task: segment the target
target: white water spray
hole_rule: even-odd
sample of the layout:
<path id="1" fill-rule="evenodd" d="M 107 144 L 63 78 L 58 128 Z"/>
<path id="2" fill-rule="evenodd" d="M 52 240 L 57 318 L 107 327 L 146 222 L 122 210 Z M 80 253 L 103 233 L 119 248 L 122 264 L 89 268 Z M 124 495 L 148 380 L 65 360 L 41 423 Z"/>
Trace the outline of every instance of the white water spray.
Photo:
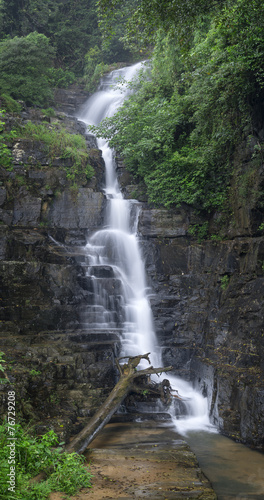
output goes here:
<path id="1" fill-rule="evenodd" d="M 137 219 L 140 208 L 137 200 L 124 200 L 120 191 L 114 165 L 113 154 L 106 141 L 99 139 L 98 146 L 101 150 L 105 162 L 106 174 L 105 194 L 107 199 L 107 227 L 95 233 L 89 240 L 86 247 L 88 266 L 88 273 L 93 280 L 93 290 L 96 298 L 95 302 L 90 308 L 86 327 L 98 331 L 118 331 L 121 335 L 123 356 L 133 356 L 150 352 L 152 366 L 162 366 L 161 351 L 157 341 L 154 329 L 152 314 L 147 291 L 144 266 L 137 239 Z M 114 71 L 103 80 L 99 91 L 89 98 L 77 117 L 88 125 L 98 125 L 103 118 L 112 116 L 123 103 L 129 91 L 124 92 L 120 85 L 115 86 L 115 81 L 121 77 L 128 81 L 132 79 L 142 67 L 141 63 L 129 67 Z M 172 410 L 172 417 L 179 432 L 185 434 L 188 430 L 210 429 L 207 404 L 207 400 L 192 388 L 190 384 L 174 376 L 166 374 L 172 386 L 185 400 L 186 416 L 176 419 Z M 112 279 L 112 289 L 118 290 L 115 294 L 109 291 L 109 281 L 101 277 L 103 272 L 107 273 Z M 145 367 L 147 362 L 143 362 L 141 367 Z"/>

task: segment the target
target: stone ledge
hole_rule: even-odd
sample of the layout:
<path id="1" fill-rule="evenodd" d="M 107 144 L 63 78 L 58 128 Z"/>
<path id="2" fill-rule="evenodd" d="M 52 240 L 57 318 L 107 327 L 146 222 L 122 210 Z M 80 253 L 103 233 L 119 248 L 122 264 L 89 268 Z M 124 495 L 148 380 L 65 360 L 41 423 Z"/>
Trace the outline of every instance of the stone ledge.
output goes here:
<path id="1" fill-rule="evenodd" d="M 86 454 L 89 463 L 91 459 L 91 472 L 94 476 L 92 489 L 83 489 L 81 493 L 82 500 L 100 500 L 106 498 L 113 500 L 149 499 L 154 500 L 172 500 L 183 499 L 216 500 L 216 495 L 207 479 L 201 470 L 194 454 L 184 440 L 170 426 L 158 426 L 157 422 L 148 422 L 120 424 L 110 424 L 103 429 L 98 437 L 92 442 L 91 447 Z M 59 496 L 51 496 L 51 500 L 59 499 Z M 75 495 L 72 500 L 78 499 Z"/>

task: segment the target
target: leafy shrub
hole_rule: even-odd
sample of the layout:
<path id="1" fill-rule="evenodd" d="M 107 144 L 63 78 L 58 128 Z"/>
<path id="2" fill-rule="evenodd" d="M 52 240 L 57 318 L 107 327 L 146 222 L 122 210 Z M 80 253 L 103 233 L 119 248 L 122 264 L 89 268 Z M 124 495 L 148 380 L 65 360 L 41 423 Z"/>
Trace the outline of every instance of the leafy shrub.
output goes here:
<path id="1" fill-rule="evenodd" d="M 10 444 L 8 428 L 6 424 L 0 425 L 0 481 L 2 488 L 0 494 L 0 498 L 4 499 L 39 500 L 47 499 L 52 491 L 60 491 L 72 496 L 80 489 L 84 487 L 91 487 L 91 479 L 92 475 L 84 465 L 84 457 L 74 453 L 68 454 L 62 451 L 60 447 L 54 448 L 59 445 L 58 439 L 54 431 L 49 431 L 41 437 L 33 436 L 19 425 L 14 426 L 16 440 L 15 451 L 16 485 L 15 494 L 13 495 L 8 492 L 7 475 L 9 471 L 8 458 L 10 455 L 10 449 L 8 445 Z M 41 472 L 45 472 L 47 478 L 39 483 L 30 482 L 31 479 Z"/>
<path id="2" fill-rule="evenodd" d="M 67 88 L 76 81 L 76 77 L 74 73 L 71 71 L 66 69 L 60 68 L 53 68 L 53 67 L 48 69 L 48 77 L 49 83 L 52 88 Z"/>
<path id="3" fill-rule="evenodd" d="M 89 50 L 85 56 L 84 75 L 85 89 L 90 92 L 94 92 L 97 88 L 99 84 L 101 77 L 106 73 L 110 71 L 110 66 L 106 64 L 102 61 L 103 55 L 101 51 L 98 46 L 93 47 L 89 49 Z"/>
<path id="4" fill-rule="evenodd" d="M 12 113 L 18 113 L 20 112 L 22 107 L 21 104 L 11 97 L 10 95 L 6 94 L 1 94 L 0 99 L 3 103 L 6 111 Z"/>
<path id="5" fill-rule="evenodd" d="M 225 276 L 221 277 L 221 286 L 222 290 L 224 290 L 228 287 L 229 283 L 229 276 L 227 275 L 223 275 Z"/>
<path id="6" fill-rule="evenodd" d="M 48 38 L 42 34 L 34 32 L 25 37 L 15 37 L 0 42 L 0 92 L 9 95 L 15 99 L 21 99 L 30 105 L 42 105 L 48 102 L 52 99 L 52 95 L 48 80 L 48 71 L 51 66 L 54 54 L 54 50 L 50 47 Z"/>
<path id="7" fill-rule="evenodd" d="M 114 117 L 104 120 L 93 132 L 108 139 L 110 143 L 123 157 L 127 167 L 137 179 L 145 181 L 150 202 L 168 207 L 185 203 L 208 212 L 225 208 L 229 194 L 230 181 L 233 173 L 233 156 L 238 144 L 255 129 L 252 122 L 253 108 L 263 109 L 264 67 L 264 44 L 262 34 L 264 26 L 264 6 L 260 0 L 233 0 L 228 7 L 202 18 L 196 17 L 194 33 L 181 43 L 176 32 L 172 17 L 168 17 L 169 23 L 167 32 L 161 27 L 155 35 L 156 46 L 153 53 L 151 77 L 141 78 L 134 86 L 135 94 L 130 97 Z M 195 13 L 195 2 L 191 5 Z M 167 19 L 164 12 L 164 24 Z M 181 9 L 187 8 L 182 4 Z"/>
<path id="8" fill-rule="evenodd" d="M 7 375 L 5 371 L 5 366 L 6 360 L 4 358 L 5 354 L 1 351 L 0 352 L 0 384 L 4 384 L 8 382 L 9 380 Z M 4 375 L 4 379 L 3 377 Z"/>
<path id="9" fill-rule="evenodd" d="M 104 63 L 102 62 L 101 62 L 96 65 L 92 74 L 90 78 L 88 78 L 88 75 L 85 75 L 85 79 L 86 83 L 85 89 L 90 92 L 94 92 L 97 88 L 100 82 L 100 80 L 104 75 L 110 71 L 110 67 Z"/>
<path id="10" fill-rule="evenodd" d="M 202 224 L 194 224 L 189 227 L 188 232 L 189 234 L 194 236 L 197 237 L 199 243 L 206 239 L 208 235 L 208 221 L 207 221 Z"/>
<path id="11" fill-rule="evenodd" d="M 50 117 L 54 117 L 56 116 L 56 112 L 55 112 L 54 108 L 48 108 L 46 109 L 41 109 L 41 111 L 45 117 L 50 118 Z"/>

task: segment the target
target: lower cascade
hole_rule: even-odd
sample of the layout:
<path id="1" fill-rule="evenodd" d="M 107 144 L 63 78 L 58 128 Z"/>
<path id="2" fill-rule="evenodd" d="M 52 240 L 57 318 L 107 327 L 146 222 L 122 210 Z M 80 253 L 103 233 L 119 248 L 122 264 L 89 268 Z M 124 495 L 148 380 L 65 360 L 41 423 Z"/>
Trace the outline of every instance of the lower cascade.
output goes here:
<path id="1" fill-rule="evenodd" d="M 119 187 L 115 169 L 114 154 L 105 140 L 98 139 L 98 148 L 102 150 L 106 170 L 105 175 L 106 181 L 104 190 L 107 202 L 105 227 L 91 236 L 86 244 L 86 271 L 88 282 L 90 279 L 91 303 L 83 313 L 84 328 L 93 331 L 119 335 L 121 339 L 122 350 L 120 356 L 134 356 L 150 352 L 151 365 L 156 366 L 163 366 L 161 352 L 155 332 L 149 298 L 150 291 L 146 283 L 145 270 L 137 236 L 137 222 L 140 211 L 140 204 L 135 200 L 124 200 Z M 128 94 L 130 90 L 125 90 L 115 83 L 121 78 L 129 81 L 133 79 L 142 67 L 142 62 L 137 64 L 114 71 L 102 80 L 99 90 L 89 98 L 79 113 L 77 118 L 89 126 L 99 124 L 102 119 L 113 116 Z M 179 433 L 184 434 L 191 430 L 215 430 L 209 420 L 208 401 L 187 382 L 170 374 L 165 374 L 173 389 L 177 391 L 184 403 L 184 415 L 177 415 L 173 406 L 169 411 Z M 143 360 L 141 367 L 145 368 Z"/>

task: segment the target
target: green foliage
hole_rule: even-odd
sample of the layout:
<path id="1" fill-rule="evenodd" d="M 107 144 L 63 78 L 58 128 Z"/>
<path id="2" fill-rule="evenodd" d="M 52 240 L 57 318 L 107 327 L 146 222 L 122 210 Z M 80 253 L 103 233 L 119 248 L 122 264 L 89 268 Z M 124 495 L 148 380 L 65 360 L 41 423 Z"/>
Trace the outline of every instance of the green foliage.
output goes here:
<path id="1" fill-rule="evenodd" d="M 101 47 L 103 56 L 102 60 L 106 63 L 121 62 L 129 61 L 132 55 L 138 56 L 138 51 L 133 49 L 131 54 L 131 43 L 129 43 L 126 35 L 128 23 L 136 9 L 138 2 L 137 0 L 126 0 L 126 2 L 114 2 L 113 6 L 109 5 L 106 11 L 103 2 L 99 1 L 97 3 L 97 9 L 99 20 L 99 25 L 102 35 L 102 40 Z"/>
<path id="2" fill-rule="evenodd" d="M 55 448 L 59 442 L 57 437 L 54 431 L 50 431 L 40 437 L 33 436 L 19 425 L 12 426 L 12 432 L 14 429 L 16 439 L 15 451 L 16 488 L 15 495 L 9 494 L 7 481 L 10 464 L 8 466 L 8 460 L 10 456 L 9 440 L 10 436 L 7 424 L 0 425 L 0 482 L 2 486 L 0 498 L 14 498 L 24 500 L 43 500 L 49 498 L 49 494 L 53 491 L 61 491 L 71 496 L 84 487 L 91 487 L 91 475 L 87 468 L 83 465 L 85 458 L 74 453 L 68 454 L 59 447 Z M 30 482 L 31 479 L 41 472 L 45 472 L 47 478 L 39 483 Z"/>
<path id="3" fill-rule="evenodd" d="M 88 47 L 95 45 L 100 38 L 95 5 L 97 0 L 77 0 L 73 2 L 70 0 L 2 0 L 2 22 L 0 26 L 2 33 L 2 37 L 9 36 L 26 36 L 35 31 L 44 35 L 50 39 L 51 44 L 56 51 L 56 65 L 64 69 L 71 69 L 76 75 L 81 72 L 83 65 L 83 59 Z"/>
<path id="4" fill-rule="evenodd" d="M 102 76 L 109 71 L 109 66 L 103 63 L 102 60 L 103 55 L 101 51 L 97 45 L 89 50 L 85 56 L 84 76 L 84 80 L 86 84 L 85 88 L 90 92 L 94 92 L 96 89 Z"/>
<path id="5" fill-rule="evenodd" d="M 90 49 L 85 55 L 84 74 L 83 80 L 85 81 L 86 85 L 85 89 L 91 92 L 95 92 L 103 75 L 104 75 L 119 66 L 118 61 L 120 60 L 121 54 L 112 54 L 112 48 L 109 46 L 106 47 L 106 42 L 103 48 L 100 48 L 96 45 Z M 124 53 L 125 58 L 124 61 L 129 60 L 129 54 L 125 55 Z"/>
<path id="6" fill-rule="evenodd" d="M 107 73 L 111 70 L 109 66 L 102 62 L 97 64 L 94 70 L 94 72 L 91 79 L 87 83 L 85 88 L 91 92 L 94 92 L 97 88 L 100 82 L 100 79 Z"/>
<path id="7" fill-rule="evenodd" d="M 55 67 L 49 76 L 52 86 L 64 87 L 72 82 L 72 75 L 83 76 L 84 62 L 84 57 L 88 50 L 98 45 L 102 51 L 102 58 L 97 62 L 108 64 L 120 61 L 127 61 L 131 56 L 129 51 L 124 48 L 124 44 L 120 39 L 124 33 L 124 11 L 126 18 L 132 14 L 125 3 L 118 10 L 115 25 L 117 34 L 109 41 L 104 38 L 99 30 L 96 5 L 98 0 L 41 0 L 1 0 L 0 9 L 0 38 L 13 37 L 17 36 L 24 37 L 35 31 L 44 35 L 49 39 L 52 46 L 56 52 L 55 57 Z"/>
<path id="8" fill-rule="evenodd" d="M 223 275 L 225 276 L 221 277 L 221 288 L 224 290 L 228 287 L 230 278 L 229 277 L 228 275 Z"/>
<path id="9" fill-rule="evenodd" d="M 162 28 L 155 32 L 155 46 L 151 63 L 151 76 L 142 77 L 134 87 L 135 92 L 113 118 L 107 119 L 93 132 L 110 140 L 110 144 L 123 156 L 127 167 L 138 180 L 143 179 L 147 187 L 149 201 L 168 207 L 185 203 L 208 212 L 224 208 L 228 200 L 230 181 L 233 171 L 233 155 L 242 137 L 253 129 L 252 118 L 252 109 L 262 105 L 263 96 L 264 54 L 263 48 L 264 6 L 260 1 L 236 0 L 229 2 L 228 8 L 212 10 L 208 17 L 208 9 L 203 1 L 197 2 L 150 2 L 143 0 L 138 2 L 138 9 L 150 27 L 150 16 L 157 9 L 152 21 Z M 174 35 L 180 21 L 183 29 L 189 12 L 194 23 L 191 37 L 181 43 L 179 39 L 179 31 Z M 116 2 L 100 2 L 105 15 Z M 255 154 L 260 160 L 262 149 L 260 144 Z M 170 26 L 166 33 L 163 26 Z"/>
<path id="10" fill-rule="evenodd" d="M 50 15 L 47 23 L 44 28 L 44 32 L 50 39 L 54 47 L 56 47 L 56 56 L 57 64 L 63 68 L 70 69 L 76 75 L 82 75 L 83 71 L 84 59 L 85 54 L 89 48 L 95 46 L 100 40 L 96 11 L 96 0 L 77 0 L 74 2 L 71 0 L 56 0 L 53 4 L 53 11 Z"/>
<path id="11" fill-rule="evenodd" d="M 44 26 L 52 13 L 54 13 L 55 7 L 54 3 L 50 0 L 1 0 L 1 34 L 4 35 L 18 36 L 25 35 L 33 31 L 40 31 L 40 28 Z"/>
<path id="12" fill-rule="evenodd" d="M 215 242 L 220 241 L 223 239 L 221 235 L 217 234 L 211 234 L 210 237 L 211 240 Z"/>
<path id="13" fill-rule="evenodd" d="M 74 494 L 81 488 L 86 487 L 91 487 L 91 478 L 92 476 L 83 465 L 85 458 L 81 456 L 74 453 L 70 454 L 64 453 L 64 459 L 59 462 L 54 473 L 50 478 L 50 483 L 53 490 L 63 491 L 70 495 Z"/>
<path id="14" fill-rule="evenodd" d="M 34 369 L 32 369 L 29 373 L 31 376 L 36 377 L 42 374 L 41 373 L 41 372 Z"/>
<path id="15" fill-rule="evenodd" d="M 178 39 L 179 43 L 187 43 L 192 39 L 193 27 L 198 16 L 203 15 L 220 8 L 227 1 L 221 0 L 208 2 L 207 0 L 188 0 L 184 1 L 180 0 L 129 0 L 126 4 L 128 7 L 130 14 L 125 20 L 126 26 L 126 32 L 124 38 L 128 46 L 141 49 L 155 45 L 155 35 L 157 30 L 161 28 L 167 32 L 175 33 L 175 27 L 178 34 Z M 120 0 L 100 0 L 98 3 L 99 16 L 101 29 L 106 37 L 115 33 L 115 27 L 120 7 L 124 3 Z"/>
<path id="16" fill-rule="evenodd" d="M 77 178 L 84 178 L 89 181 L 94 174 L 94 170 L 88 163 L 89 156 L 87 150 L 85 138 L 79 134 L 70 134 L 63 129 L 55 125 L 51 126 L 45 123 L 39 124 L 28 122 L 27 124 L 19 129 L 20 137 L 27 138 L 42 142 L 47 146 L 48 154 L 51 159 L 58 156 L 64 159 L 69 158 L 71 161 L 71 166 L 66 166 L 67 178 L 73 181 Z"/>
<path id="17" fill-rule="evenodd" d="M 12 170 L 12 155 L 10 150 L 8 146 L 8 143 L 14 139 L 16 135 L 16 131 L 7 132 L 5 129 L 5 121 L 3 121 L 6 111 L 4 110 L 0 110 L 0 156 L 1 166 L 8 170 Z"/>
<path id="18" fill-rule="evenodd" d="M 54 117 L 56 116 L 56 112 L 55 112 L 54 108 L 48 108 L 46 109 L 41 109 L 41 111 L 45 117 L 50 118 L 50 117 Z"/>
<path id="19" fill-rule="evenodd" d="M 215 180 L 216 172 L 212 170 L 212 164 L 217 155 L 218 143 L 194 143 L 191 138 L 190 111 L 186 105 L 186 95 L 180 94 L 179 89 L 172 86 L 173 77 L 165 71 L 161 60 L 156 60 L 155 65 L 159 70 L 154 71 L 152 82 L 147 78 L 140 81 L 135 92 L 113 118 L 104 120 L 98 128 L 93 130 L 98 135 L 102 135 L 110 140 L 110 145 L 116 148 L 124 158 L 127 168 L 136 176 L 145 180 L 150 201 L 167 207 L 184 202 L 200 208 L 206 208 L 222 204 L 225 195 L 222 191 L 225 174 L 225 169 L 222 170 L 222 175 L 219 181 L 219 189 Z M 172 73 L 181 64 L 176 62 L 172 66 Z M 214 168 L 219 171 L 219 164 Z"/>
<path id="20" fill-rule="evenodd" d="M 5 354 L 4 353 L 0 351 L 0 384 L 4 384 L 8 382 L 8 378 L 5 371 L 5 364 L 6 362 L 4 358 Z M 5 378 L 2 378 L 1 375 L 3 374 Z"/>
<path id="21" fill-rule="evenodd" d="M 257 195 L 256 184 L 257 186 L 258 170 L 252 166 L 242 174 L 241 173 L 240 178 L 238 184 L 239 189 L 238 190 L 238 196 L 241 204 L 245 205 L 249 202 L 247 201 L 256 195 Z"/>
<path id="22" fill-rule="evenodd" d="M 10 95 L 1 93 L 0 99 L 3 103 L 6 111 L 10 113 L 17 113 L 21 112 L 22 107 L 21 104 L 11 97 Z"/>
<path id="23" fill-rule="evenodd" d="M 0 42 L 0 92 L 9 95 L 15 99 L 23 99 L 27 104 L 42 105 L 51 100 L 52 96 L 47 78 L 48 70 L 51 66 L 51 63 L 54 52 L 49 44 L 49 40 L 44 35 L 34 32 L 25 37 L 17 37 Z"/>
<path id="24" fill-rule="evenodd" d="M 208 221 L 207 221 L 202 224 L 194 224 L 189 227 L 188 232 L 189 234 L 194 236 L 197 237 L 199 243 L 206 239 L 208 234 Z"/>
<path id="25" fill-rule="evenodd" d="M 72 71 L 61 68 L 55 68 L 53 67 L 48 69 L 47 75 L 49 84 L 52 88 L 67 88 L 76 81 L 76 77 L 74 73 Z"/>
<path id="26" fill-rule="evenodd" d="M 93 91 L 103 73 L 109 70 L 109 63 L 131 57 L 131 53 L 124 48 L 124 44 L 135 47 L 138 55 L 147 48 L 153 49 L 151 74 L 141 78 L 135 88 L 135 94 L 129 98 L 117 115 L 100 126 L 96 134 L 105 136 L 124 158 L 128 168 L 137 179 L 146 185 L 149 201 L 168 207 L 186 203 L 201 211 L 223 210 L 229 196 L 230 180 L 233 173 L 233 156 L 241 139 L 254 134 L 253 113 L 259 107 L 259 115 L 263 114 L 264 76 L 264 6 L 262 0 L 225 0 L 209 2 L 205 0 L 161 0 L 129 0 L 125 3 L 120 0 L 54 0 L 2 0 L 0 12 L 0 28 L 3 40 L 0 44 L 0 88 L 5 94 L 43 107 L 51 95 L 50 88 L 72 84 L 76 74 L 85 74 L 86 89 Z M 237 190 L 244 198 L 255 189 L 253 175 L 245 174 Z M 252 158 L 252 171 L 257 171 L 263 159 L 262 143 L 257 143 Z M 2 139 L 1 155 L 8 162 L 8 142 Z M 75 156 L 75 147 L 67 146 L 64 157 Z M 98 26 L 96 8 L 99 13 L 101 36 Z M 55 56 L 56 68 L 50 63 Z M 82 163 L 77 157 L 75 164 Z"/>

